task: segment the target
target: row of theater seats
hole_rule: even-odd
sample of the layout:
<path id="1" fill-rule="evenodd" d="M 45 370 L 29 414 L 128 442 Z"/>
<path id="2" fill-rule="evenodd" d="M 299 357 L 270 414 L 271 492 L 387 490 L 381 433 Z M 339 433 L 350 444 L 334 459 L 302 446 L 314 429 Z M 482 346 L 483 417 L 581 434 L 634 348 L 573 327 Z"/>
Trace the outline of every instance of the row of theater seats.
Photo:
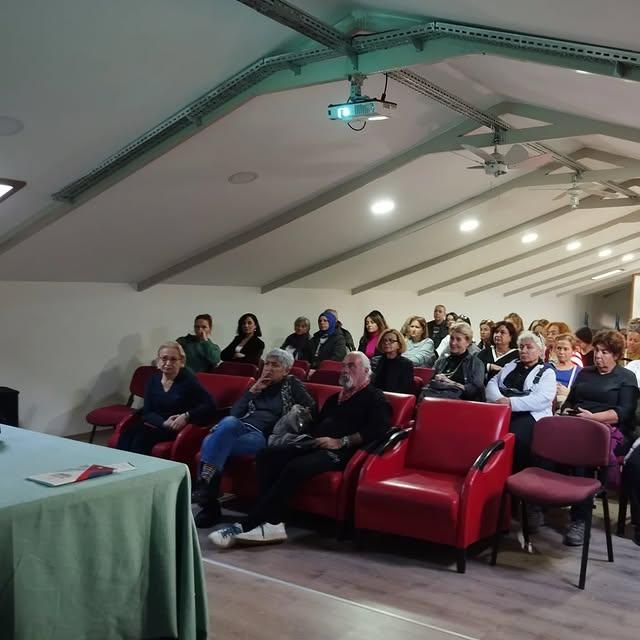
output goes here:
<path id="1" fill-rule="evenodd" d="M 136 397 L 142 398 L 148 381 L 151 376 L 157 369 L 152 366 L 140 366 L 135 370 L 129 385 L 129 396 L 126 404 L 118 404 L 97 408 L 88 413 L 86 417 L 87 422 L 92 426 L 89 442 L 93 442 L 97 427 L 113 427 L 125 418 L 134 413 L 133 402 Z M 311 370 L 309 361 L 296 360 L 290 374 L 301 380 L 319 384 L 338 385 L 338 380 L 342 363 L 328 360 L 321 362 L 317 370 Z M 216 370 L 215 375 L 225 375 L 257 378 L 261 367 L 246 363 L 222 362 Z M 414 367 L 414 395 L 418 396 L 422 387 L 430 381 L 435 371 L 431 368 Z M 214 396 L 219 406 L 221 406 L 218 397 Z"/>
<path id="2" fill-rule="evenodd" d="M 465 571 L 465 550 L 473 543 L 492 534 L 495 530 L 503 487 L 511 471 L 514 436 L 508 433 L 510 409 L 505 406 L 454 400 L 427 399 L 420 404 L 416 414 L 416 397 L 412 395 L 384 393 L 392 408 L 391 428 L 385 440 L 366 450 L 358 450 L 343 472 L 329 472 L 316 476 L 301 487 L 292 504 L 295 509 L 331 518 L 342 532 L 346 526 L 355 526 L 356 530 L 376 530 L 454 546 L 458 551 L 458 571 Z M 189 425 L 178 434 L 175 441 L 156 444 L 151 455 L 186 463 L 194 476 L 198 469 L 200 447 L 209 430 L 205 428 Z M 252 499 L 257 491 L 254 456 L 240 456 L 230 460 L 225 470 L 222 489 L 242 498 Z M 253 384 L 255 378 L 215 374 L 198 374 L 199 380 L 216 399 L 222 417 L 239 396 Z M 338 390 L 335 386 L 304 382 L 319 407 Z M 121 420 L 109 442 L 114 447 L 123 430 L 140 416 L 130 415 Z"/>

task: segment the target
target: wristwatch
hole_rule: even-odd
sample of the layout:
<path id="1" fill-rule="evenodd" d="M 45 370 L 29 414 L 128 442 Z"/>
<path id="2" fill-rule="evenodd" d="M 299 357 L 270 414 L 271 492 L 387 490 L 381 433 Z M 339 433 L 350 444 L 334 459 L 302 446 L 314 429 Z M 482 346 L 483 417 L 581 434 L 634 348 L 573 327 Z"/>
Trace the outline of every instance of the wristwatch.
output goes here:
<path id="1" fill-rule="evenodd" d="M 345 448 L 350 446 L 351 444 L 349 437 L 350 436 L 345 436 L 341 438 L 341 448 Z"/>

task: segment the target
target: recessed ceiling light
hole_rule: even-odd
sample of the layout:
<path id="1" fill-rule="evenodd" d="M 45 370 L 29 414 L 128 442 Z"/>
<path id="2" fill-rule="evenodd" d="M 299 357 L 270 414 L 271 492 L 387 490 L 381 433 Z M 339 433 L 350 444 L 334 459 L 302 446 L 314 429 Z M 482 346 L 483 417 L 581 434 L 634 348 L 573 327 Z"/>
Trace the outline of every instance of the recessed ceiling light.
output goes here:
<path id="1" fill-rule="evenodd" d="M 581 246 L 581 242 L 577 240 L 576 240 L 569 242 L 566 246 L 566 250 L 570 251 L 574 251 L 580 248 Z"/>
<path id="2" fill-rule="evenodd" d="M 18 119 L 7 116 L 0 116 L 0 136 L 9 136 L 14 135 L 20 132 L 24 128 L 24 124 Z"/>
<path id="3" fill-rule="evenodd" d="M 367 118 L 368 121 L 380 121 L 384 120 L 389 119 L 388 116 L 380 115 L 376 116 L 372 116 Z"/>
<path id="4" fill-rule="evenodd" d="M 477 229 L 479 225 L 479 221 L 476 219 L 468 219 L 461 222 L 459 226 L 459 230 L 463 232 L 469 232 Z"/>
<path id="5" fill-rule="evenodd" d="M 591 277 L 592 280 L 598 280 L 606 278 L 621 272 L 624 271 L 621 269 L 616 269 Z"/>
<path id="6" fill-rule="evenodd" d="M 16 180 L 0 178 L 0 203 L 13 195 L 27 184 L 23 181 Z"/>
<path id="7" fill-rule="evenodd" d="M 601 249 L 598 253 L 598 257 L 602 257 L 602 258 L 610 256 L 612 253 L 612 249 L 608 248 L 603 248 L 605 249 Z"/>
<path id="8" fill-rule="evenodd" d="M 531 243 L 537 240 L 539 235 L 535 232 L 531 232 L 524 234 L 521 239 L 521 242 L 525 244 Z"/>
<path id="9" fill-rule="evenodd" d="M 635 254 L 631 253 L 630 253 L 623 255 L 621 259 L 622 262 L 629 262 L 635 259 Z"/>
<path id="10" fill-rule="evenodd" d="M 371 206 L 371 212 L 376 215 L 383 215 L 389 213 L 394 210 L 395 206 L 394 201 L 388 199 L 385 199 L 374 202 Z"/>
<path id="11" fill-rule="evenodd" d="M 228 182 L 232 184 L 246 184 L 254 181 L 258 178 L 258 174 L 256 172 L 248 171 L 243 171 L 232 174 L 228 178 Z"/>

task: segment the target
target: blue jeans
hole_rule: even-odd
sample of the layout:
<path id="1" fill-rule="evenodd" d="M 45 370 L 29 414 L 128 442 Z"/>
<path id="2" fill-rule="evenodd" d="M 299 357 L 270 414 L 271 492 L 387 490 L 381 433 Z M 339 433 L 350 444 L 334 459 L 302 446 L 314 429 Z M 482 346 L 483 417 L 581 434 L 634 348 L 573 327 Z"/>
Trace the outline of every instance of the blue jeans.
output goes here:
<path id="1" fill-rule="evenodd" d="M 218 471 L 222 471 L 229 456 L 254 454 L 265 448 L 267 443 L 265 436 L 259 431 L 249 426 L 236 417 L 229 416 L 222 419 L 204 440 L 201 449 L 201 464 L 206 463 L 214 466 Z"/>

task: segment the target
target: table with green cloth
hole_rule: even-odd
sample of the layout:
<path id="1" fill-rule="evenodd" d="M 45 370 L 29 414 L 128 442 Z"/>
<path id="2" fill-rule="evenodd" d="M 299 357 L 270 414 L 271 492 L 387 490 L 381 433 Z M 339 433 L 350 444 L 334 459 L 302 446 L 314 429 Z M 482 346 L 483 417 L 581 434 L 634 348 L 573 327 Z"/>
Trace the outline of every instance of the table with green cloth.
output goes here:
<path id="1" fill-rule="evenodd" d="M 199 546 L 190 506 L 190 478 L 186 465 L 2 425 L 0 436 L 0 638 L 8 640 L 108 640 L 172 638 L 187 640 L 207 638 L 206 594 Z M 57 487 L 48 487 L 25 479 L 30 476 L 92 464 L 107 465 L 129 461 L 136 469 Z"/>

